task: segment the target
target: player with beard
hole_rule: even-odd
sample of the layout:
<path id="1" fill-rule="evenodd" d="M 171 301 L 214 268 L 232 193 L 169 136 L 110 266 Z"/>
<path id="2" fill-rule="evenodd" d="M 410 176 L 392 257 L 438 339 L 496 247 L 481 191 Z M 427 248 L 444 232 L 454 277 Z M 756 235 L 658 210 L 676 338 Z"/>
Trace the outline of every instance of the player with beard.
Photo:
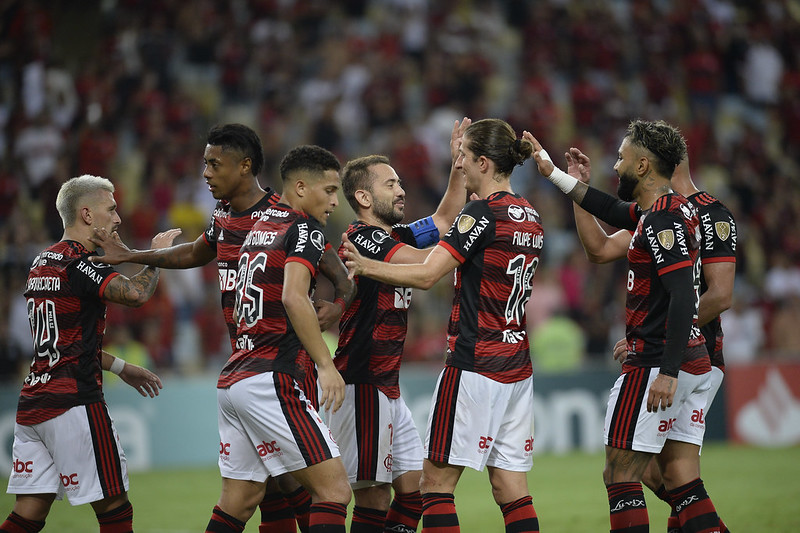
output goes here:
<path id="1" fill-rule="evenodd" d="M 351 275 L 371 278 L 393 286 L 428 288 L 456 268 L 455 291 L 448 329 L 446 366 L 439 377 L 428 421 L 420 491 L 423 499 L 423 532 L 454 533 L 460 530 L 453 493 L 465 467 L 488 471 L 493 496 L 502 513 L 507 533 L 539 532 L 539 524 L 527 483 L 527 472 L 532 468 L 533 374 L 526 328 L 525 310 L 544 241 L 540 216 L 527 200 L 513 192 L 509 178 L 513 169 L 531 157 L 532 147 L 528 141 L 518 139 L 512 127 L 500 119 L 484 119 L 471 123 L 464 133 L 455 166 L 464 176 L 466 188 L 480 198 L 468 203 L 423 263 L 396 264 L 364 258 L 347 235 L 343 235 L 344 256 Z"/>
<path id="2" fill-rule="evenodd" d="M 671 182 L 675 192 L 684 196 L 696 207 L 701 222 L 702 238 L 700 253 L 702 266 L 698 321 L 711 361 L 711 388 L 707 404 L 701 416 L 706 417 L 724 377 L 723 336 L 720 314 L 730 306 L 733 294 L 736 264 L 736 225 L 733 215 L 719 200 L 696 187 L 690 175 L 688 158 L 684 158 L 673 174 Z M 618 209 L 623 218 L 618 221 L 619 227 L 628 227 L 609 236 L 597 222 L 596 218 L 576 204 L 573 204 L 577 231 L 589 260 L 595 263 L 606 263 L 626 257 L 633 231 L 642 211 L 638 205 L 620 205 Z M 667 528 L 669 533 L 679 533 L 681 529 L 675 507 L 671 502 L 656 461 L 651 459 L 642 481 L 659 497 L 672 506 Z M 583 181 L 589 183 L 591 163 L 588 157 L 576 148 L 571 148 L 567 154 L 568 171 Z M 623 363 L 627 357 L 627 342 L 625 337 L 615 344 L 613 357 Z M 696 476 L 700 477 L 700 454 L 695 457 Z M 726 527 L 720 520 L 720 528 L 722 532 L 728 531 Z"/>
<path id="3" fill-rule="evenodd" d="M 686 144 L 678 130 L 662 121 L 652 122 L 635 120 L 630 123 L 619 149 L 615 170 L 619 177 L 618 195 L 621 202 L 556 168 L 537 140 L 528 131 L 522 135 L 535 145 L 538 170 L 585 210 L 610 224 L 631 227 L 630 222 L 619 224 L 620 219 L 636 220 L 633 235 L 626 250 L 629 263 L 626 309 L 626 336 L 627 354 L 620 376 L 612 389 L 605 420 L 606 464 L 603 475 L 609 498 L 612 533 L 647 531 L 649 522 L 641 482 L 644 474 L 653 457 L 658 463 L 669 500 L 674 503 L 682 532 L 720 532 L 720 520 L 695 467 L 705 428 L 703 417 L 698 415 L 708 403 L 711 381 L 710 362 L 704 339 L 697 325 L 700 278 L 700 222 L 695 208 L 683 196 L 673 193 L 671 179 L 675 170 L 686 155 Z M 588 159 L 575 152 L 566 155 L 571 173 L 588 172 Z"/>
<path id="4" fill-rule="evenodd" d="M 214 198 L 218 200 L 206 231 L 192 242 L 179 244 L 162 250 L 132 250 L 100 231 L 92 240 L 106 251 L 105 255 L 95 259 L 110 264 L 129 262 L 175 269 L 191 268 L 206 265 L 216 258 L 219 274 L 222 310 L 229 333 L 232 350 L 235 350 L 236 326 L 233 315 L 237 267 L 240 249 L 245 237 L 263 212 L 280 201 L 281 196 L 271 188 L 262 188 L 258 180 L 264 161 L 261 141 L 255 131 L 245 125 L 232 123 L 213 127 L 208 134 L 203 160 L 205 165 L 203 175 Z M 270 480 L 264 501 L 261 505 L 262 521 L 259 531 L 275 533 L 295 532 L 295 520 L 303 533 L 307 530 L 310 495 L 289 476 L 284 476 L 280 481 L 280 491 L 275 480 Z M 319 269 L 335 286 L 335 299 L 333 303 L 318 299 L 315 303 L 321 330 L 326 330 L 336 323 L 355 295 L 355 284 L 347 278 L 347 272 L 333 248 L 323 254 Z M 306 381 L 301 385 L 307 396 L 317 407 L 315 377 L 313 367 L 308 369 Z"/>
<path id="5" fill-rule="evenodd" d="M 399 374 L 407 328 L 407 318 L 412 289 L 359 276 L 356 280 L 357 296 L 341 319 L 339 342 L 334 361 L 347 383 L 344 407 L 329 416 L 328 422 L 340 448 L 355 498 L 351 531 L 361 533 L 389 531 L 398 532 L 416 531 L 421 512 L 419 482 L 422 469 L 423 447 L 409 409 L 400 395 Z M 342 174 L 343 193 L 358 217 L 347 229 L 347 236 L 363 256 L 390 263 L 421 263 L 462 208 L 466 197 L 463 174 L 454 167 L 464 130 L 472 122 L 466 118 L 454 124 L 450 142 L 453 164 L 447 189 L 435 213 L 408 225 L 402 224 L 406 196 L 398 176 L 386 156 L 372 155 L 352 160 L 345 165 Z"/>
<path id="6" fill-rule="evenodd" d="M 90 503 L 96 515 L 101 533 L 132 531 L 133 509 L 128 497 L 129 484 L 126 459 L 104 399 L 101 370 L 110 370 L 137 389 L 141 395 L 157 396 L 162 381 L 152 372 L 114 357 L 102 350 L 107 302 L 138 308 L 149 300 L 156 288 L 159 276 L 158 268 L 147 267 L 128 279 L 107 264 L 92 264 L 87 259 L 96 250 L 89 237 L 98 226 L 114 236 L 121 222 L 114 197 L 114 186 L 108 179 L 84 174 L 66 181 L 57 193 L 56 206 L 64 227 L 63 239 L 38 254 L 31 265 L 25 293 L 34 349 L 30 370 L 21 389 L 14 428 L 12 455 L 13 468 L 9 479 L 8 492 L 16 495 L 13 511 L 0 526 L 0 531 L 12 533 L 34 533 L 42 530 L 54 500 L 66 495 L 72 505 Z M 178 232 L 171 230 L 153 237 L 152 247 L 169 247 Z"/>

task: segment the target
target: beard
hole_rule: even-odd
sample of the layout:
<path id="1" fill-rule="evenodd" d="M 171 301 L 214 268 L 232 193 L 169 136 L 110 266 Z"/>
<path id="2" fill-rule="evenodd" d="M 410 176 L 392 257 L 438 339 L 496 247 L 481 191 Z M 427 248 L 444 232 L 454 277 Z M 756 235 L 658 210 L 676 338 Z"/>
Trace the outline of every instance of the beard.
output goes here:
<path id="1" fill-rule="evenodd" d="M 390 226 L 393 226 L 403 220 L 403 212 L 398 213 L 395 209 L 393 203 L 376 203 L 374 206 L 374 213 L 381 221 Z"/>
<path id="2" fill-rule="evenodd" d="M 633 193 L 639 181 L 628 173 L 619 174 L 619 182 L 617 192 L 619 198 L 624 201 L 628 202 L 632 202 L 634 198 Z"/>

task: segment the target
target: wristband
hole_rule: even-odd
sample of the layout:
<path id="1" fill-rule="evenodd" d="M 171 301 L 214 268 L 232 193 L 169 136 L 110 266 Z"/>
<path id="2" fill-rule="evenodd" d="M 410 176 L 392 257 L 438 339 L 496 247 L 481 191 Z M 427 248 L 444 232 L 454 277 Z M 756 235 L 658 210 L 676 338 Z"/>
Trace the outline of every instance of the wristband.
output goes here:
<path id="1" fill-rule="evenodd" d="M 121 373 L 124 368 L 126 364 L 121 358 L 116 357 L 110 366 L 109 371 L 117 375 Z"/>
<path id="2" fill-rule="evenodd" d="M 554 169 L 549 176 L 544 176 L 566 194 L 569 194 L 577 184 L 578 180 L 560 169 L 554 164 Z M 543 149 L 539 152 L 542 159 L 553 163 L 553 162 L 546 150 Z"/>
<path id="3" fill-rule="evenodd" d="M 341 307 L 342 311 L 341 310 L 342 315 L 345 312 L 346 308 L 346 304 L 343 298 L 340 297 L 335 299 L 333 303 L 337 304 Z"/>

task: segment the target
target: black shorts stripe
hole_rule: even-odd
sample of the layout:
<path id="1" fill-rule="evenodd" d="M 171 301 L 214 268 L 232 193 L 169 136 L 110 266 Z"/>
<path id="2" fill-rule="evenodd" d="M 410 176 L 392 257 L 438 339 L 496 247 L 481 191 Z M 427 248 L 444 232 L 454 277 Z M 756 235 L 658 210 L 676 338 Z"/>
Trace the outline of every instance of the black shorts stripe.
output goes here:
<path id="1" fill-rule="evenodd" d="M 308 467 L 333 457 L 319 428 L 306 408 L 306 403 L 300 400 L 300 392 L 295 386 L 295 381 L 292 376 L 279 372 L 274 372 L 273 377 L 277 393 L 281 406 L 282 411 L 291 430 L 296 443 Z"/>
<path id="2" fill-rule="evenodd" d="M 105 405 L 99 402 L 85 405 L 92 441 L 99 481 L 105 498 L 115 496 L 125 493 L 125 490 L 118 447 L 112 427 L 112 422 Z"/>
<path id="3" fill-rule="evenodd" d="M 450 454 L 456 412 L 456 408 L 461 374 L 461 369 L 449 366 L 444 369 L 437 392 L 435 400 L 435 405 L 431 422 L 430 437 L 428 455 L 429 460 L 441 462 L 447 462 Z"/>
<path id="4" fill-rule="evenodd" d="M 372 385 L 364 384 L 355 384 L 355 423 L 358 446 L 358 459 L 357 480 L 375 480 L 377 472 L 379 431 L 380 415 L 378 389 Z"/>
<path id="5" fill-rule="evenodd" d="M 643 401 L 648 389 L 647 385 L 650 372 L 650 368 L 643 367 L 634 369 L 624 374 L 622 382 L 609 429 L 609 445 L 618 448 L 631 449 L 636 429 L 636 423 Z"/>

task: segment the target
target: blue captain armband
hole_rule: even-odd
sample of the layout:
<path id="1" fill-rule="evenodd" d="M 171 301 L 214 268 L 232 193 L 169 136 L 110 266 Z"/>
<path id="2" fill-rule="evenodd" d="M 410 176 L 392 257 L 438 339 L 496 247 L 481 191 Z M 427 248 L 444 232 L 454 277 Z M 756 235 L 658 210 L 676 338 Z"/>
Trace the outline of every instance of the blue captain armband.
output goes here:
<path id="1" fill-rule="evenodd" d="M 432 216 L 428 216 L 411 223 L 409 225 L 415 238 L 418 248 L 426 248 L 439 242 L 439 231 L 433 220 Z"/>

